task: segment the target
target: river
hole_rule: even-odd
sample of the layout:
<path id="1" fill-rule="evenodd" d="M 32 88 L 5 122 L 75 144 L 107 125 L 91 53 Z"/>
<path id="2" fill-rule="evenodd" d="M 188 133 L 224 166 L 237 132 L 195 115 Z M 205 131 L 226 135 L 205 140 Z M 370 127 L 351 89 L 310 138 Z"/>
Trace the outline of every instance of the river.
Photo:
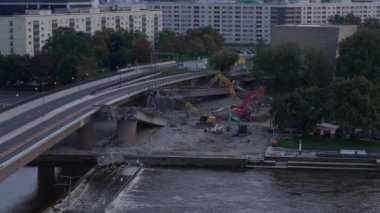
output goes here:
<path id="1" fill-rule="evenodd" d="M 327 213 L 344 212 L 380 212 L 380 174 L 375 172 L 328 171 L 308 170 L 261 170 L 233 171 L 196 169 L 145 169 L 129 188 L 125 189 L 109 207 L 107 212 L 129 212 L 148 213 L 187 212 L 191 213 L 212 212 L 256 212 L 260 213 L 273 212 Z"/>
<path id="2" fill-rule="evenodd" d="M 116 213 L 121 212 L 137 212 L 141 213 L 160 212 L 192 212 L 196 213 L 207 212 L 304 212 L 312 213 L 354 212 L 380 212 L 380 173 L 370 172 L 308 170 L 259 170 L 233 171 L 225 170 L 145 168 L 141 174 L 136 178 L 128 188 L 124 189 L 108 209 L 108 212 Z M 37 180 L 37 167 L 24 167 L 1 183 L 0 184 L 0 212 L 38 212 L 56 199 L 62 192 L 62 187 L 55 187 L 50 191 L 42 193 Z M 71 176 L 79 171 L 74 172 L 66 170 Z M 56 169 L 56 174 L 63 171 Z"/>

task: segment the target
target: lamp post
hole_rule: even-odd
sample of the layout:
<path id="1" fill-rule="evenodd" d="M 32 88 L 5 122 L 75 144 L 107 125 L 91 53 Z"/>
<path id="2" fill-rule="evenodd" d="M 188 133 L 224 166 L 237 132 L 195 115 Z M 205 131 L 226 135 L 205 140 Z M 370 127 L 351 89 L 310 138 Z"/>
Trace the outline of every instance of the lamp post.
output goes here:
<path id="1" fill-rule="evenodd" d="M 119 83 L 121 87 L 121 71 L 120 74 L 118 69 L 120 68 L 117 66 L 116 67 L 116 71 L 118 74 L 119 72 Z"/>
<path id="2" fill-rule="evenodd" d="M 297 141 L 299 142 L 298 147 L 298 152 L 300 156 L 302 153 L 302 140 Z"/>

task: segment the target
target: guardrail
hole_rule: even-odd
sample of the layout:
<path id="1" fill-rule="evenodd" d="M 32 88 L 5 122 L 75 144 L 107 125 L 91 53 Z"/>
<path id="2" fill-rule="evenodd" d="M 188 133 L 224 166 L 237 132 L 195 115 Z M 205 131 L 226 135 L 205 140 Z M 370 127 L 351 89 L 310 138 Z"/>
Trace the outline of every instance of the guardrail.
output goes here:
<path id="1" fill-rule="evenodd" d="M 167 62 L 158 63 L 152 64 L 142 65 L 138 66 L 130 67 L 121 68 L 116 71 L 120 72 L 118 73 L 123 72 L 133 71 L 137 69 L 142 69 L 155 67 L 159 66 L 172 65 L 176 64 L 176 61 L 169 61 Z"/>
<path id="2" fill-rule="evenodd" d="M 214 71 L 200 71 L 202 72 L 193 73 L 189 73 L 172 76 L 164 77 L 159 79 L 149 80 L 144 82 L 133 84 L 130 89 L 132 90 L 128 92 L 135 92 L 140 91 L 144 89 L 152 89 L 157 88 L 163 85 L 164 84 L 176 83 L 176 82 L 188 80 L 205 76 L 215 73 Z M 105 93 L 114 90 L 122 88 L 123 87 L 118 84 L 119 85 L 114 85 L 113 87 L 109 87 L 98 90 L 91 93 L 91 95 L 97 95 Z"/>

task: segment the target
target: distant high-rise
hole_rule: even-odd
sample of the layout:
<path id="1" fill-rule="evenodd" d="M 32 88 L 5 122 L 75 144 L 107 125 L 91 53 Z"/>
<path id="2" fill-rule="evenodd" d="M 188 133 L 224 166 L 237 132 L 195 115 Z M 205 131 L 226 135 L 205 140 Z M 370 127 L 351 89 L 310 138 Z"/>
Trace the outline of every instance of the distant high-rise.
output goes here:
<path id="1" fill-rule="evenodd" d="M 152 9 L 161 10 L 163 15 L 163 28 L 169 29 L 181 34 L 185 34 L 188 30 L 201 27 L 210 26 L 222 34 L 226 43 L 237 44 L 254 44 L 262 40 L 270 44 L 272 31 L 272 27 L 276 25 L 291 24 L 295 25 L 300 24 L 328 24 L 329 17 L 336 15 L 345 16 L 349 13 L 359 17 L 363 20 L 370 18 L 380 19 L 380 2 L 369 2 L 357 3 L 346 0 L 333 0 L 335 3 L 323 3 L 319 0 L 271 0 L 273 3 L 255 3 L 255 1 L 236 1 L 236 3 L 207 3 L 210 2 L 217 2 L 220 0 L 178 1 L 156 1 L 147 2 L 146 7 Z"/>
<path id="2" fill-rule="evenodd" d="M 53 30 L 59 27 L 67 27 L 92 35 L 96 32 L 106 28 L 110 28 L 115 30 L 124 29 L 132 32 L 139 31 L 146 34 L 149 41 L 154 42 L 155 35 L 162 30 L 162 15 L 161 11 L 153 10 L 140 10 L 136 8 L 132 10 L 102 12 L 98 9 L 91 9 L 87 12 L 75 12 L 78 10 L 74 8 L 74 12 L 60 13 L 53 13 L 49 10 L 28 10 L 25 15 L 0 16 L 0 53 L 4 55 L 13 54 L 24 55 L 26 54 L 32 56 L 38 54 L 46 42 L 53 35 Z"/>
<path id="3" fill-rule="evenodd" d="M 23 14 L 25 13 L 25 10 L 40 9 L 50 9 L 54 10 L 59 8 L 61 9 L 84 8 L 97 8 L 100 0 L 0 0 L 0 15 Z"/>

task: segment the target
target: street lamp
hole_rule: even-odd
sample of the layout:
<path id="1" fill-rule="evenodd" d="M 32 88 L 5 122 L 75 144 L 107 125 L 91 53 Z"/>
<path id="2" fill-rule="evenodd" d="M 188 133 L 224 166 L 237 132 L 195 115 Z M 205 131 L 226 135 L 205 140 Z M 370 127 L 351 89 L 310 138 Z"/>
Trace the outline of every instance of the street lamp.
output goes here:
<path id="1" fill-rule="evenodd" d="M 116 67 L 116 71 L 118 74 L 119 72 L 119 83 L 121 87 L 121 71 L 120 74 L 118 69 L 120 68 L 117 66 Z"/>

